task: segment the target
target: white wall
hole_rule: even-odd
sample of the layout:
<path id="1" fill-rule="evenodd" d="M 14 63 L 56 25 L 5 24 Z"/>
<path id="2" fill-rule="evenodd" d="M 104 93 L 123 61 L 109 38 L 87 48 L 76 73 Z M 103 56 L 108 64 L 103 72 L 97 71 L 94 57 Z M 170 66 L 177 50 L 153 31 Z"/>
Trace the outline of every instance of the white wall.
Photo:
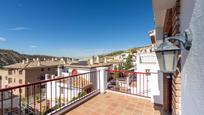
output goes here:
<path id="1" fill-rule="evenodd" d="M 181 114 L 184 115 L 203 115 L 204 113 L 204 62 L 204 51 L 203 53 L 204 45 L 203 41 L 204 39 L 204 1 L 202 0 L 195 0 L 195 5 L 190 23 L 190 28 L 192 31 L 193 37 L 192 46 L 190 52 L 182 52 L 188 55 L 186 55 L 186 61 L 185 58 L 182 58 L 183 63 L 182 74 L 181 98 Z M 183 20 L 187 19 L 188 21 L 190 15 L 184 15 L 191 9 L 187 10 L 187 8 L 193 8 L 189 6 L 193 5 L 191 0 L 181 0 L 183 1 L 181 5 L 182 7 L 181 14 L 183 14 L 181 18 L 183 22 L 181 27 L 183 29 L 188 26 L 183 26 L 189 22 Z"/>
<path id="2" fill-rule="evenodd" d="M 154 53 L 141 53 L 143 54 L 138 54 L 137 57 L 136 64 L 137 62 L 136 66 L 137 64 L 137 70 L 134 71 L 141 72 L 145 72 L 146 69 L 150 69 L 150 72 L 158 72 L 159 69 L 160 71 L 158 63 L 156 56 L 156 54 Z M 139 58 L 143 58 L 144 63 L 139 62 L 142 60 Z M 148 63 L 151 61 L 153 63 Z"/>
<path id="3" fill-rule="evenodd" d="M 163 104 L 163 76 L 162 72 L 158 71 L 160 70 L 156 56 L 156 54 L 152 52 L 153 53 L 146 53 L 138 54 L 137 57 L 137 66 L 135 71 L 138 72 L 147 72 L 144 70 L 149 69 L 151 70 L 149 71 L 157 74 L 152 74 L 149 76 L 148 77 L 148 84 L 149 88 L 148 88 L 150 92 L 149 91 L 152 103 Z M 140 60 L 141 56 L 143 58 L 148 58 L 143 60 L 144 61 L 148 62 L 151 61 L 155 63 L 141 63 Z M 140 87 L 140 85 L 139 83 L 137 87 Z M 155 57 L 155 59 L 152 58 Z M 138 80 L 139 82 L 139 77 Z M 143 86 L 142 84 L 141 86 Z M 149 60 L 150 59 L 152 60 Z"/>
<path id="4" fill-rule="evenodd" d="M 51 100 L 52 98 L 52 106 L 55 106 L 55 102 L 57 98 L 58 100 L 60 96 L 62 100 L 63 99 L 65 98 L 65 102 L 70 101 L 73 97 L 77 97 L 78 93 L 81 92 L 82 92 L 82 90 L 78 88 L 73 88 L 70 83 L 72 81 L 74 80 L 74 76 L 73 78 L 68 79 L 67 83 L 60 83 L 55 81 L 49 82 L 47 84 L 46 92 L 48 100 Z M 104 93 L 105 90 L 107 85 L 107 72 L 104 71 L 108 69 L 108 67 L 100 67 L 91 69 L 84 68 L 80 68 L 76 69 L 78 72 L 78 74 L 87 73 L 87 72 L 96 71 L 96 70 L 99 71 L 100 69 L 100 73 L 95 74 L 95 76 L 93 76 L 89 74 L 87 74 L 79 76 L 77 77 L 80 77 L 89 81 L 93 83 L 93 87 L 99 89 L 100 87 L 100 92 L 103 93 Z M 60 88 L 62 88 L 63 87 L 64 94 L 60 94 Z M 74 68 L 68 68 L 70 74 Z M 58 69 L 58 73 L 61 75 L 63 73 L 59 73 L 62 72 L 62 71 Z M 59 76 L 57 76 L 52 76 L 52 78 L 55 78 Z M 45 78 L 48 79 L 48 73 Z M 69 80 L 71 79 L 71 81 Z M 94 90 L 96 90 L 95 88 Z"/>
<path id="5" fill-rule="evenodd" d="M 85 69 L 80 69 L 76 68 L 76 69 L 78 73 L 79 74 L 86 73 L 91 71 L 92 70 L 88 69 L 83 68 Z M 75 68 L 69 68 L 69 72 L 71 76 L 72 70 Z"/>
<path id="6" fill-rule="evenodd" d="M 74 87 L 70 85 L 72 84 L 68 84 L 72 81 L 69 80 L 72 80 L 73 82 L 74 78 L 70 78 L 67 82 L 68 83 L 60 83 L 55 81 L 49 82 L 47 84 L 46 92 L 48 100 L 53 100 L 51 101 L 52 103 L 52 107 L 55 106 L 56 102 L 55 104 L 55 101 L 61 98 L 62 101 L 63 99 L 62 103 L 63 102 L 65 101 L 63 100 L 64 98 L 66 103 L 68 99 L 69 102 L 73 97 L 77 97 L 79 92 L 82 92 L 82 89 L 76 88 L 72 88 Z M 82 77 L 90 81 L 90 75 L 88 74 L 87 73 L 86 78 L 84 76 L 80 76 L 78 77 Z M 64 92 L 61 94 L 60 90 L 62 87 Z M 56 76 L 52 76 L 52 78 L 58 77 Z M 47 80 L 47 77 L 46 78 Z"/>
<path id="7" fill-rule="evenodd" d="M 157 27 L 155 28 L 156 32 L 156 41 L 157 39 L 156 45 L 159 46 L 163 41 L 163 27 Z"/>
<path id="8" fill-rule="evenodd" d="M 181 7 L 180 11 L 181 9 L 180 20 L 181 20 L 180 23 L 180 31 L 182 32 L 186 30 L 188 27 L 189 29 L 190 22 L 192 15 L 195 2 L 195 0 L 181 0 Z M 185 61 L 189 52 L 185 50 L 182 50 L 181 54 L 182 56 L 182 62 L 181 60 L 182 68 L 185 63 Z"/>

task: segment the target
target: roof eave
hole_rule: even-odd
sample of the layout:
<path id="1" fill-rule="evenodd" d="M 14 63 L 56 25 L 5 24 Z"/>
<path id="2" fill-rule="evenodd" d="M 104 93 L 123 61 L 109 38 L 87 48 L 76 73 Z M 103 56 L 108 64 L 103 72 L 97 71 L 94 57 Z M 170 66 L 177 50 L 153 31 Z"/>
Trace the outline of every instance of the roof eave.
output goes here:
<path id="1" fill-rule="evenodd" d="M 176 1 L 177 0 L 152 0 L 153 8 L 154 18 L 156 27 L 163 27 L 164 23 L 165 16 L 166 12 L 167 9 L 171 8 L 175 5 Z"/>

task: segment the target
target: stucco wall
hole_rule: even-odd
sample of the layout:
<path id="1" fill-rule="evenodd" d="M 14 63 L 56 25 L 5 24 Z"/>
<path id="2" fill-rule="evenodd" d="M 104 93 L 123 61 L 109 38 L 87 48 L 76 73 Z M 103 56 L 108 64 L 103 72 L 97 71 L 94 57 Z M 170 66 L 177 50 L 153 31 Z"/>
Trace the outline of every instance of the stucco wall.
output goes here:
<path id="1" fill-rule="evenodd" d="M 180 13 L 181 11 L 180 16 L 180 21 L 181 19 L 180 24 L 180 32 L 182 32 L 188 28 L 189 28 L 190 24 L 190 22 L 192 15 L 195 2 L 195 0 L 181 0 L 181 4 Z M 181 54 L 182 56 L 182 60 L 181 62 L 182 68 L 184 64 L 188 54 L 188 51 L 184 50 L 182 50 Z"/>
<path id="2" fill-rule="evenodd" d="M 157 58 L 156 59 L 156 54 L 154 53 L 141 53 L 143 54 L 138 54 L 137 57 L 137 65 L 136 63 L 137 67 L 135 67 L 138 69 L 134 71 L 141 72 L 146 72 L 146 69 L 150 69 L 150 72 L 156 73 L 157 74 L 152 74 L 149 76 L 148 77 L 148 84 L 150 92 L 149 91 L 152 103 L 163 104 L 163 76 L 162 72 L 158 71 L 160 70 Z M 141 59 L 139 58 L 146 58 L 144 57 L 148 58 L 151 57 L 150 59 L 152 62 L 153 63 L 141 63 Z M 149 61 L 150 60 L 145 60 L 145 61 Z M 140 87 L 139 85 L 136 87 Z M 155 59 L 153 58 L 152 57 L 155 57 Z"/>
<path id="3" fill-rule="evenodd" d="M 204 46 L 203 42 L 204 38 L 204 30 L 203 32 L 204 26 L 204 1 L 202 0 L 195 0 L 195 5 L 190 23 L 190 28 L 192 31 L 193 38 L 191 50 L 190 51 L 186 57 L 187 57 L 184 64 L 183 63 L 182 76 L 181 96 L 181 105 L 182 103 L 181 110 L 181 114 L 184 115 L 203 115 L 204 113 L 204 68 L 203 70 L 204 64 L 204 54 L 203 52 Z M 184 2 L 189 2 L 191 0 L 184 0 L 181 5 L 183 4 L 184 6 Z M 181 10 L 183 11 L 187 12 L 187 10 Z M 190 7 L 186 6 L 186 9 Z"/>

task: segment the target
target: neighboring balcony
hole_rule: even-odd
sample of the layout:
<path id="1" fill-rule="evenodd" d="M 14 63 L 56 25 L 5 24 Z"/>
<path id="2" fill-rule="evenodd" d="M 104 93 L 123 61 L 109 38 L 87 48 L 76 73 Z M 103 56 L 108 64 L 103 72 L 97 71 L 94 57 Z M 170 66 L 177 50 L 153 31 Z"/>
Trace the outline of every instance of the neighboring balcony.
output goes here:
<path id="1" fill-rule="evenodd" d="M 83 114 L 91 114 L 95 115 L 102 114 L 122 114 L 126 115 L 127 114 L 138 115 L 142 114 L 153 115 L 160 115 L 164 114 L 161 110 L 161 105 L 157 105 L 153 104 L 152 100 L 154 93 L 153 84 L 156 73 L 145 73 L 137 72 L 117 71 L 107 70 L 107 68 L 100 68 L 95 71 L 64 77 L 52 76 L 46 75 L 45 80 L 34 83 L 26 84 L 8 88 L 0 89 L 0 114 L 3 115 L 26 115 L 42 115 L 49 114 L 47 115 L 70 114 L 74 114 L 78 115 Z"/>

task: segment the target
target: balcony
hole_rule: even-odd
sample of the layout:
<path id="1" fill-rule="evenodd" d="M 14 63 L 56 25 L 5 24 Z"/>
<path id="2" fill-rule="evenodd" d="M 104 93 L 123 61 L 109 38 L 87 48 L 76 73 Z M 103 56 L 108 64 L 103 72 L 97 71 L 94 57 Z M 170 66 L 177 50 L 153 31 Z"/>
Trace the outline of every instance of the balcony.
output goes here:
<path id="1" fill-rule="evenodd" d="M 84 115 L 85 113 L 89 115 L 164 115 L 164 112 L 163 114 L 162 110 L 161 106 L 157 105 L 154 105 L 154 104 L 150 102 L 150 100 L 139 98 L 131 96 L 124 95 L 111 92 L 107 92 L 106 94 L 98 95 L 81 105 L 65 114 L 68 115 Z"/>
<path id="2" fill-rule="evenodd" d="M 45 80 L 34 83 L 26 84 L 8 88 L 0 89 L 0 114 L 3 115 L 40 115 L 45 115 L 72 114 L 110 114 L 134 114 L 161 115 L 165 114 L 161 110 L 161 105 L 154 105 L 151 101 L 151 97 L 152 93 L 150 85 L 151 78 L 149 76 L 157 73 L 148 73 L 120 71 L 116 71 L 101 69 L 86 73 L 69 76 L 65 77 L 53 76 L 46 75 Z"/>

